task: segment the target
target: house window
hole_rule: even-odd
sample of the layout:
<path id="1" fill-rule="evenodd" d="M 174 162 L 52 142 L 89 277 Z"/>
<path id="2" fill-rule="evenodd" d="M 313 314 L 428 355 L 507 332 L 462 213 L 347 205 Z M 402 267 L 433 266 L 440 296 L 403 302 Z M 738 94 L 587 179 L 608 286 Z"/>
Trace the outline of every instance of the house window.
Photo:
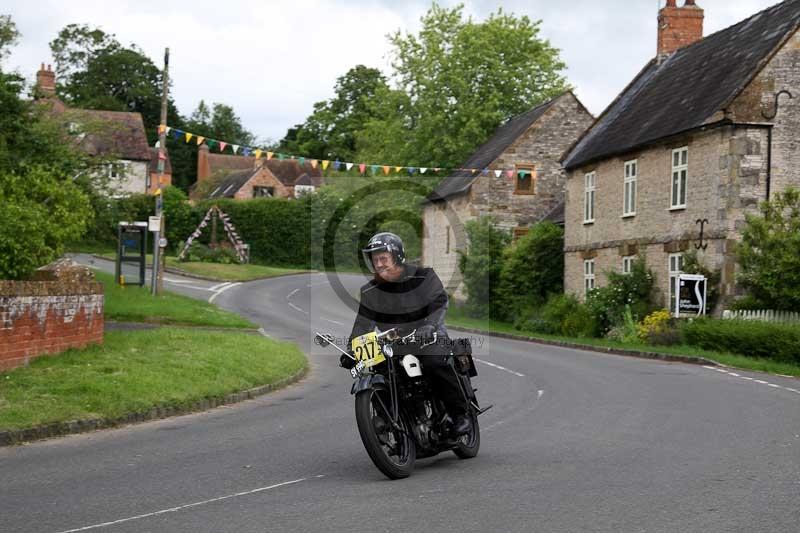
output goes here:
<path id="1" fill-rule="evenodd" d="M 679 253 L 670 254 L 668 258 L 669 276 L 669 307 L 671 312 L 675 312 L 675 296 L 679 287 L 678 285 L 679 281 L 679 277 L 682 272 L 683 264 L 683 254 Z"/>
<path id="2" fill-rule="evenodd" d="M 622 274 L 629 274 L 632 272 L 633 264 L 635 260 L 635 256 L 627 256 L 622 258 Z"/>
<path id="3" fill-rule="evenodd" d="M 584 208 L 584 223 L 594 223 L 594 218 L 595 204 L 596 176 L 596 172 L 591 172 L 585 175 L 585 185 Z"/>
<path id="4" fill-rule="evenodd" d="M 126 171 L 126 164 L 122 162 L 115 163 L 109 163 L 107 166 L 108 173 L 108 177 L 112 179 L 123 178 Z"/>
<path id="5" fill-rule="evenodd" d="M 637 192 L 637 184 L 638 160 L 626 161 L 624 167 L 624 189 L 623 193 L 624 199 L 623 216 L 632 216 L 636 214 Z"/>
<path id="6" fill-rule="evenodd" d="M 680 209 L 686 207 L 688 160 L 688 147 L 683 147 L 672 151 L 671 209 Z"/>
<path id="7" fill-rule="evenodd" d="M 587 294 L 595 288 L 595 260 L 584 260 L 584 293 Z"/>
<path id="8" fill-rule="evenodd" d="M 315 188 L 313 185 L 296 185 L 294 188 L 295 197 L 299 197 L 307 193 L 314 192 Z"/>
<path id="9" fill-rule="evenodd" d="M 253 189 L 253 197 L 255 198 L 266 197 L 270 197 L 274 196 L 274 187 L 254 186 Z"/>
<path id="10" fill-rule="evenodd" d="M 536 171 L 534 165 L 516 165 L 516 173 L 515 194 L 535 194 Z"/>

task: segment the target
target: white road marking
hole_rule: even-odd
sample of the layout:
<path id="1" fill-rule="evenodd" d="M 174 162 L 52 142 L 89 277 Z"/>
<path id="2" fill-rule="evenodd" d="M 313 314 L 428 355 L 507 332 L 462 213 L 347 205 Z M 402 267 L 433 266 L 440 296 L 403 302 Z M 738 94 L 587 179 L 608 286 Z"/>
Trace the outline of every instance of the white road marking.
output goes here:
<path id="1" fill-rule="evenodd" d="M 287 301 L 288 300 L 301 289 L 297 288 L 296 288 L 286 296 Z"/>
<path id="2" fill-rule="evenodd" d="M 213 303 L 214 299 L 221 294 L 226 291 L 241 284 L 242 283 L 232 283 L 234 284 L 227 285 L 221 288 L 212 295 L 209 299 L 209 303 Z"/>
<path id="3" fill-rule="evenodd" d="M 231 282 L 224 282 L 226 283 L 221 283 L 213 286 L 208 289 L 211 291 L 216 291 L 226 286 L 231 284 Z"/>
<path id="4" fill-rule="evenodd" d="M 179 506 L 171 508 L 112 521 L 96 524 L 75 529 L 66 530 L 60 533 L 72 533 L 110 526 L 122 523 L 165 514 L 203 505 L 232 498 L 258 493 L 280 487 L 298 483 L 308 480 L 310 478 L 302 478 L 255 489 L 232 494 Z M 324 477 L 322 474 L 315 477 L 318 478 Z"/>
<path id="5" fill-rule="evenodd" d="M 736 373 L 715 367 L 704 365 L 703 364 L 703 368 L 714 370 L 724 373 L 730 376 L 745 380 L 752 381 L 752 382 L 766 385 L 772 388 L 781 389 L 800 394 L 800 391 L 794 388 L 786 387 L 763 380 L 741 375 Z"/>
<path id="6" fill-rule="evenodd" d="M 172 283 L 179 283 L 177 284 L 184 283 L 192 283 L 192 280 L 180 280 L 167 277 L 164 277 L 164 281 Z"/>
<path id="7" fill-rule="evenodd" d="M 768 384 L 768 382 L 761 380 L 755 379 L 753 380 L 757 383 L 764 384 Z"/>
<path id="8" fill-rule="evenodd" d="M 307 315 L 309 315 L 310 314 L 294 304 L 290 302 L 288 302 L 288 305 L 294 309 L 298 311 Z"/>
<path id="9" fill-rule="evenodd" d="M 345 326 L 345 324 L 334 320 L 323 317 L 320 317 L 320 319 L 328 322 L 342 326 Z"/>
<path id="10" fill-rule="evenodd" d="M 515 375 L 521 377 L 525 377 L 525 375 L 521 373 L 517 372 L 496 364 L 478 358 L 474 358 L 474 360 L 498 369 Z"/>

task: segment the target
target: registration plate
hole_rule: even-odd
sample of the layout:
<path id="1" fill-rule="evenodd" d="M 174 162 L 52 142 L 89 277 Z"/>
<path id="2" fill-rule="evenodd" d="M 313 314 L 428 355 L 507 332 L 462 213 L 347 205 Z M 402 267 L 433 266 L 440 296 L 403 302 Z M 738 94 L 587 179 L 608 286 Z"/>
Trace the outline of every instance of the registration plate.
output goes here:
<path id="1" fill-rule="evenodd" d="M 354 354 L 359 364 L 363 362 L 363 368 L 369 368 L 385 361 L 385 356 L 381 350 L 377 339 L 377 335 L 374 331 L 353 339 L 351 346 Z"/>

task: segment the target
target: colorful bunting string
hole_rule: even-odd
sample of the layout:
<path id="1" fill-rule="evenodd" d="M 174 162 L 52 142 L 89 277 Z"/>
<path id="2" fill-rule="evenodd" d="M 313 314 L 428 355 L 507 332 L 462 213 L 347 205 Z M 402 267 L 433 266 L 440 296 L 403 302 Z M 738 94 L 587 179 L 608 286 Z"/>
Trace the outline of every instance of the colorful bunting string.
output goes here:
<path id="1" fill-rule="evenodd" d="M 253 153 L 258 160 L 264 154 L 267 160 L 271 160 L 277 156 L 278 160 L 296 160 L 301 166 L 307 162 L 315 169 L 320 165 L 324 172 L 330 166 L 337 171 L 344 167 L 348 172 L 357 164 L 353 162 L 348 162 L 312 159 L 300 156 L 278 152 L 266 151 L 256 148 L 234 144 L 219 140 L 206 137 L 165 125 L 159 125 L 158 133 L 172 134 L 173 139 L 177 141 L 182 137 L 188 144 L 193 137 L 197 146 L 205 144 L 210 149 L 217 148 L 221 154 L 229 147 L 234 155 L 238 155 L 241 149 L 241 156 L 249 156 Z M 382 170 L 387 177 L 393 168 L 396 174 L 405 170 L 410 177 L 416 174 L 424 175 L 429 171 L 438 174 L 443 171 L 453 171 L 463 173 L 469 173 L 472 177 L 479 174 L 486 176 L 493 172 L 495 177 L 499 179 L 504 173 L 508 178 L 518 177 L 522 179 L 536 174 L 530 170 L 510 168 L 511 169 L 467 168 L 421 167 L 377 164 L 358 163 L 357 167 L 361 175 L 365 175 L 368 167 L 373 177 Z"/>

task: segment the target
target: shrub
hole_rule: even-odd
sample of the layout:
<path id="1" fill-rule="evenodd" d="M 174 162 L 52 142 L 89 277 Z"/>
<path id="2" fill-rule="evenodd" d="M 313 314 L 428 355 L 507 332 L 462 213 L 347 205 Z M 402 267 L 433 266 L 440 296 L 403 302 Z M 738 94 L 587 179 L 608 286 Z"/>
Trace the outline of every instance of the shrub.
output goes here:
<path id="1" fill-rule="evenodd" d="M 688 344 L 711 350 L 732 352 L 752 357 L 771 359 L 782 362 L 800 363 L 800 326 L 756 321 L 734 320 L 721 320 L 706 318 L 683 323 L 682 330 L 684 340 Z"/>
<path id="2" fill-rule="evenodd" d="M 459 267 L 462 273 L 467 296 L 466 310 L 472 316 L 483 318 L 502 318 L 504 314 L 497 292 L 502 266 L 503 250 L 510 240 L 509 233 L 495 226 L 495 220 L 491 217 L 482 217 L 475 220 L 468 221 L 465 226 L 469 242 L 467 253 L 459 252 Z"/>
<path id="3" fill-rule="evenodd" d="M 607 286 L 595 289 L 587 296 L 587 304 L 594 316 L 597 329 L 596 336 L 604 336 L 612 327 L 623 325 L 626 306 L 629 307 L 634 320 L 644 317 L 655 309 L 655 276 L 642 259 L 638 259 L 633 263 L 631 272 L 627 274 L 612 272 L 608 273 L 609 282 Z"/>
<path id="4" fill-rule="evenodd" d="M 648 342 L 650 336 L 654 334 L 665 332 L 668 328 L 672 318 L 668 310 L 661 309 L 653 312 L 644 318 L 637 331 L 639 339 L 645 342 Z"/>
<path id="5" fill-rule="evenodd" d="M 574 337 L 588 337 L 592 335 L 595 329 L 594 320 L 591 311 L 573 295 L 565 294 L 552 295 L 543 307 L 539 308 L 530 307 L 521 314 L 514 326 L 518 329 L 534 333 L 554 334 Z"/>
<path id="6" fill-rule="evenodd" d="M 544 304 L 549 294 L 561 293 L 563 289 L 563 272 L 564 268 L 563 249 L 563 229 L 549 222 L 534 224 L 529 233 L 520 238 L 505 251 L 497 292 L 503 318 L 514 320 L 526 306 Z"/>
<path id="7" fill-rule="evenodd" d="M 206 262 L 228 264 L 240 263 L 238 257 L 234 249 L 226 247 L 218 247 L 212 248 L 198 241 L 194 241 L 181 261 L 186 262 Z M 180 243 L 181 250 L 184 243 Z"/>

